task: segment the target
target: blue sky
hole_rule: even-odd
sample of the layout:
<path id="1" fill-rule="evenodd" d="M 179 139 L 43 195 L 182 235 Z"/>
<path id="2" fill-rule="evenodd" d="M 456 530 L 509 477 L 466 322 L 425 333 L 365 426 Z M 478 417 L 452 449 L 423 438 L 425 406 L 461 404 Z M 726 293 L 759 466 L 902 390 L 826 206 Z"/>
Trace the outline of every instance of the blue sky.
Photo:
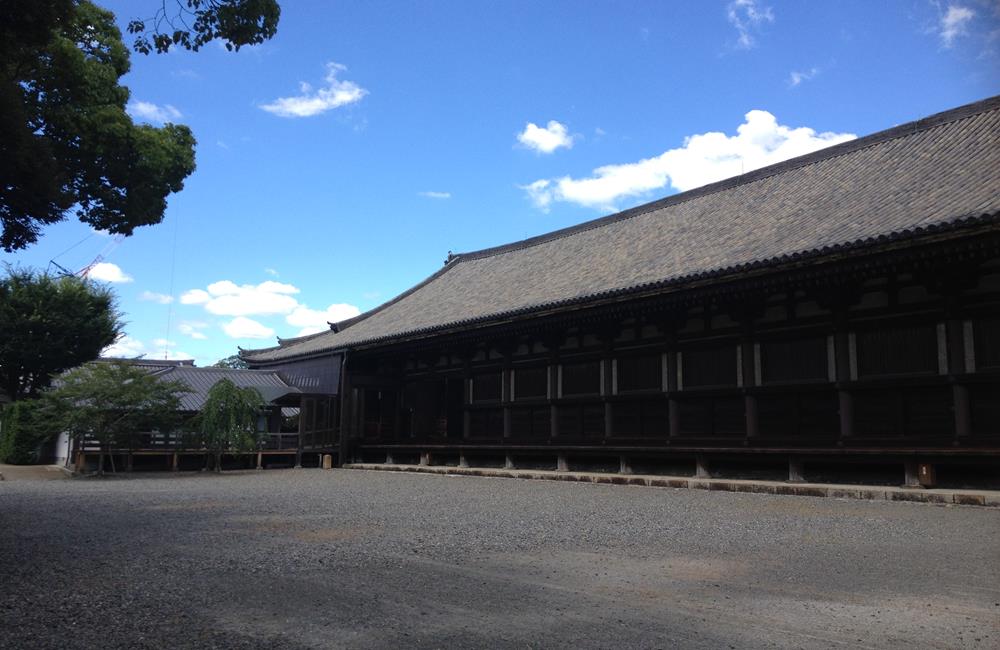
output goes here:
<path id="1" fill-rule="evenodd" d="M 248 347 L 262 347 L 378 305 L 439 269 L 448 252 L 476 250 L 557 229 L 1000 92 L 1000 3 L 995 0 L 787 2 L 760 0 L 677 2 L 332 2 L 284 0 L 278 35 L 266 44 L 231 54 L 212 44 L 199 53 L 133 56 L 130 111 L 137 120 L 187 123 L 198 137 L 197 168 L 180 193 L 170 197 L 166 220 L 118 243 L 72 220 L 47 229 L 37 245 L 16 254 L 0 254 L 0 261 L 45 268 L 51 258 L 74 271 L 105 255 L 93 275 L 113 282 L 128 326 L 114 354 L 195 358 L 201 366 Z M 98 2 L 116 12 L 120 24 L 151 14 L 158 1 Z"/>

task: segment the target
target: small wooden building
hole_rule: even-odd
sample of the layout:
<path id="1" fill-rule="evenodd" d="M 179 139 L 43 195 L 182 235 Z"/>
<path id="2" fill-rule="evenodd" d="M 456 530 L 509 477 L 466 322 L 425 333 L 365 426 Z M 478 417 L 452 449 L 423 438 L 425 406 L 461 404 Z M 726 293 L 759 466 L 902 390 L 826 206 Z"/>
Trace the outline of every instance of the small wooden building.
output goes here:
<path id="1" fill-rule="evenodd" d="M 298 430 L 289 430 L 282 412 L 298 412 L 302 391 L 289 383 L 281 373 L 271 370 L 256 370 L 215 367 L 196 367 L 192 360 L 126 359 L 102 359 L 95 362 L 122 361 L 142 369 L 159 380 L 183 384 L 188 390 L 180 396 L 180 414 L 185 418 L 194 417 L 202 410 L 211 390 L 220 380 L 227 379 L 240 388 L 253 387 L 267 405 L 258 420 L 258 430 L 263 436 L 258 449 L 233 453 L 244 456 L 256 455 L 257 464 L 261 465 L 265 456 L 270 460 L 275 456 L 286 464 L 299 463 L 300 455 Z M 118 458 L 121 466 L 131 470 L 136 458 L 141 458 L 144 465 L 160 469 L 164 466 L 163 460 L 155 461 L 155 457 L 167 457 L 169 468 L 178 469 L 181 462 L 190 464 L 206 453 L 199 438 L 182 429 L 175 431 L 137 431 L 125 439 L 116 441 L 105 453 Z M 103 450 L 97 441 L 89 438 L 74 440 L 62 432 L 42 450 L 41 458 L 57 464 L 72 461 L 82 469 L 88 456 L 94 457 Z"/>
<path id="2" fill-rule="evenodd" d="M 577 465 L 626 471 L 683 470 L 756 476 L 829 477 L 845 466 L 860 473 L 893 470 L 910 483 L 932 484 L 936 473 L 951 483 L 996 478 L 1000 451 L 1000 97 L 996 97 L 586 223 L 495 248 L 455 255 L 430 277 L 379 307 L 313 336 L 283 340 L 276 347 L 240 352 L 252 368 L 279 370 L 314 385 L 302 403 L 303 448 L 368 461 Z"/>

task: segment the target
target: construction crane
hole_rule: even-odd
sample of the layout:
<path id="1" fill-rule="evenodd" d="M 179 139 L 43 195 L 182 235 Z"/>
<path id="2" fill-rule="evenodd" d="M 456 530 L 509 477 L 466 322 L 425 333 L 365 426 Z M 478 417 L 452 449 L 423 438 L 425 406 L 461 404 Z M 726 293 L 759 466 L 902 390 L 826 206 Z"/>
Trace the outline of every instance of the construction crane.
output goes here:
<path id="1" fill-rule="evenodd" d="M 116 248 L 124 239 L 126 235 L 120 234 L 114 234 L 108 243 L 91 262 L 76 272 L 70 270 L 53 259 L 50 260 L 46 271 L 56 270 L 56 274 L 61 277 L 79 277 L 84 278 Z M 91 237 L 94 233 L 93 233 L 57 256 L 60 257 Z"/>

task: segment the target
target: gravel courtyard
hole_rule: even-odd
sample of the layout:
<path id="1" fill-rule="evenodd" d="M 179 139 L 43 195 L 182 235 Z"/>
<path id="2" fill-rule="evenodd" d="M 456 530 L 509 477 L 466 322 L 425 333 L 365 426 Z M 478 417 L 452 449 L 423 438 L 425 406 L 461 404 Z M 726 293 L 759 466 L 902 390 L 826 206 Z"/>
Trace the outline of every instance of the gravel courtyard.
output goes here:
<path id="1" fill-rule="evenodd" d="M 538 481 L 434 476 L 350 470 L 275 470 L 224 475 L 152 475 L 122 479 L 0 483 L 0 648 L 278 648 L 507 647 L 752 648 L 851 647 L 994 648 L 1000 646 L 1000 509 L 857 501 Z"/>

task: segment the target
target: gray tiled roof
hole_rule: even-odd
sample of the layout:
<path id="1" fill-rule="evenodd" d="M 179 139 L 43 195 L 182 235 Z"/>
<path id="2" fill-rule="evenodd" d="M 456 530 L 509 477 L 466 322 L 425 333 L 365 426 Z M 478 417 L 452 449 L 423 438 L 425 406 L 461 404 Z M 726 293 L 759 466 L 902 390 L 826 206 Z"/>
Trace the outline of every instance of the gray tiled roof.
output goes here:
<path id="1" fill-rule="evenodd" d="M 165 368 L 155 374 L 158 379 L 165 381 L 178 381 L 188 386 L 192 391 L 181 396 L 181 406 L 184 411 L 197 411 L 201 409 L 211 388 L 222 379 L 228 379 L 239 387 L 255 387 L 260 393 L 264 400 L 269 402 L 289 394 L 298 394 L 300 390 L 286 383 L 278 373 L 273 371 L 235 369 L 208 367 L 202 368 L 185 365 L 173 365 Z"/>
<path id="2" fill-rule="evenodd" d="M 798 256 L 813 255 L 890 236 L 908 236 L 970 218 L 1000 215 L 1000 96 L 963 107 L 564 230 L 504 246 L 460 255 L 421 284 L 374 310 L 338 324 L 339 330 L 281 342 L 278 347 L 242 352 L 244 358 L 256 363 L 287 359 L 471 323 L 655 285 L 661 285 Z"/>

